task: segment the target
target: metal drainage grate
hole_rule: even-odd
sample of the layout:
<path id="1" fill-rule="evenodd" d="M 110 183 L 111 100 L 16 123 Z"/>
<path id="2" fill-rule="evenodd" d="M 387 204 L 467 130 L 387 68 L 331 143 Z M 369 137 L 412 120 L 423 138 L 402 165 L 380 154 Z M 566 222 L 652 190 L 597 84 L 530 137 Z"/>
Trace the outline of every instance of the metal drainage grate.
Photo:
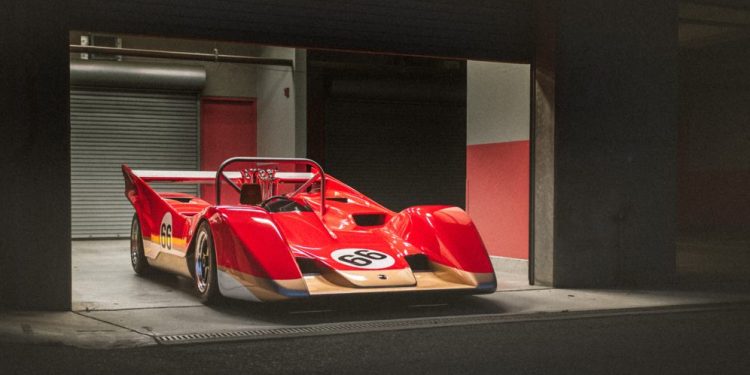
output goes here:
<path id="1" fill-rule="evenodd" d="M 254 329 L 224 332 L 197 333 L 155 336 L 156 341 L 161 344 L 167 345 L 247 340 L 324 335 L 378 331 L 412 329 L 458 325 L 482 324 L 503 321 L 516 320 L 512 316 L 492 314 L 492 315 L 457 316 L 449 317 L 404 319 L 380 321 L 348 322 L 277 328 Z M 524 317 L 528 319 L 528 315 Z"/>
<path id="2" fill-rule="evenodd" d="M 517 322 L 598 318 L 616 315 L 629 315 L 679 313 L 734 309 L 746 309 L 750 306 L 749 302 L 734 302 L 710 304 L 665 306 L 640 308 L 629 308 L 609 310 L 571 311 L 508 314 L 489 314 L 385 320 L 332 323 L 291 327 L 268 328 L 221 332 L 181 334 L 154 336 L 158 344 L 168 345 L 191 344 L 214 342 L 239 341 L 245 341 L 257 339 L 264 339 L 357 333 L 376 331 L 400 330 L 497 323 L 510 323 Z"/>

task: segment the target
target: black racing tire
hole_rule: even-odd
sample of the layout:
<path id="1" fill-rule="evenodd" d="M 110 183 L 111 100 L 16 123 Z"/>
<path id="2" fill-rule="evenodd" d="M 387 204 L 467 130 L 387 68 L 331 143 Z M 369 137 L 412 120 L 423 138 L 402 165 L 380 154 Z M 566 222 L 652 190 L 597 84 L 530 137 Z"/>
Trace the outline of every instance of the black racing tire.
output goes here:
<path id="1" fill-rule="evenodd" d="M 142 233 L 137 214 L 134 214 L 131 225 L 130 246 L 130 251 L 131 265 L 136 274 L 141 275 L 145 275 L 152 272 L 152 268 L 148 263 L 144 251 L 144 247 Z"/>
<path id="2" fill-rule="evenodd" d="M 204 221 L 199 226 L 195 236 L 195 247 L 193 253 L 193 275 L 195 288 L 201 302 L 207 305 L 215 304 L 221 301 L 222 297 L 219 290 L 216 262 L 216 253 L 213 238 L 209 224 Z"/>

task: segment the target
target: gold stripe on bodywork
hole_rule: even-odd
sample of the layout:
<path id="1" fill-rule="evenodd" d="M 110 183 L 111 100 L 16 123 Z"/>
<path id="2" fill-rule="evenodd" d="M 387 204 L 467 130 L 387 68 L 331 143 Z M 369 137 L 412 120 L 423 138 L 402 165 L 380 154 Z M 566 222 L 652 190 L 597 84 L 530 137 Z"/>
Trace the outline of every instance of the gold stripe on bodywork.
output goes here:
<path id="1" fill-rule="evenodd" d="M 434 272 L 411 272 L 411 269 L 389 270 L 345 271 L 364 276 L 386 274 L 393 277 L 405 277 L 401 274 L 407 272 L 412 275 L 414 282 L 406 286 L 379 286 L 372 284 L 366 287 L 353 285 L 345 280 L 331 280 L 330 274 L 306 275 L 299 279 L 281 280 L 273 280 L 252 275 L 224 267 L 218 268 L 229 275 L 259 299 L 265 301 L 281 300 L 291 298 L 290 294 L 301 296 L 371 293 L 402 292 L 476 290 L 479 285 L 495 282 L 495 273 L 473 273 L 433 263 Z"/>
<path id="2" fill-rule="evenodd" d="M 160 243 L 147 240 L 143 240 L 144 252 L 148 263 L 153 267 L 188 277 L 193 277 L 189 269 L 187 260 L 185 256 L 185 251 L 175 250 L 177 249 L 168 250 L 161 247 Z"/>
<path id="3" fill-rule="evenodd" d="M 172 250 L 181 250 L 183 253 L 186 249 L 187 240 L 183 238 L 172 237 L 171 241 L 172 243 Z M 161 239 L 159 235 L 151 235 L 149 240 L 157 244 L 160 244 Z"/>
<path id="4" fill-rule="evenodd" d="M 284 280 L 272 280 L 265 278 L 259 277 L 228 268 L 219 266 L 218 269 L 228 274 L 232 277 L 259 299 L 265 301 L 269 301 L 280 300 L 290 298 L 279 290 L 298 294 L 302 293 L 307 294 L 307 287 L 303 278 Z"/>
<path id="5" fill-rule="evenodd" d="M 475 289 L 475 286 L 456 283 L 444 280 L 438 277 L 435 273 L 429 272 L 418 272 L 414 274 L 416 281 L 416 285 L 412 286 L 390 287 L 379 287 L 361 288 L 343 287 L 331 282 L 321 275 L 308 275 L 304 277 L 310 295 L 322 295 L 345 294 L 396 292 L 407 292 L 436 290 L 468 290 Z"/>
<path id="6" fill-rule="evenodd" d="M 477 286 L 488 282 L 492 282 L 495 278 L 494 273 L 474 273 L 447 266 L 434 262 L 430 262 L 431 267 L 439 278 L 455 283 L 466 284 L 473 286 Z"/>

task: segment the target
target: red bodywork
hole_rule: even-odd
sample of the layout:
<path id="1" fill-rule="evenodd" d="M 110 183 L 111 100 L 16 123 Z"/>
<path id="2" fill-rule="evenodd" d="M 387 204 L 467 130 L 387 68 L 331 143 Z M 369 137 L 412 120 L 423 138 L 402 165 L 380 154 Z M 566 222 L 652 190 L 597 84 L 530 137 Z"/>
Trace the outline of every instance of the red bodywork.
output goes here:
<path id="1" fill-rule="evenodd" d="M 306 209 L 275 213 L 261 205 L 243 205 L 236 202 L 223 202 L 218 206 L 186 194 L 176 193 L 157 193 L 148 185 L 148 181 L 195 182 L 190 177 L 160 176 L 152 170 L 144 178 L 123 164 L 127 198 L 134 207 L 140 223 L 147 259 L 152 266 L 191 276 L 191 256 L 193 235 L 202 221 L 209 222 L 214 242 L 220 289 L 225 296 L 253 300 L 270 300 L 317 295 L 378 292 L 421 291 L 458 291 L 474 293 L 489 293 L 496 289 L 496 280 L 488 254 L 472 221 L 461 208 L 446 206 L 415 206 L 396 213 L 385 208 L 336 179 L 325 175 L 325 189 L 306 189 L 286 198 Z M 240 186 L 243 181 L 239 178 L 230 179 Z M 320 190 L 325 192 L 326 199 L 322 204 Z M 311 176 L 321 176 L 322 171 Z"/>

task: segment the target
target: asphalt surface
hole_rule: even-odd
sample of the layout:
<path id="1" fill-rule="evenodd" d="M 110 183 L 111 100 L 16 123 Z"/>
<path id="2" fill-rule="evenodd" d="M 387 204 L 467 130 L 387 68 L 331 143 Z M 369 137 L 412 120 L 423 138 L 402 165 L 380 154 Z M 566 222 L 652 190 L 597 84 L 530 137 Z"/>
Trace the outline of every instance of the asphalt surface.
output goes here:
<path id="1" fill-rule="evenodd" d="M 62 346 L 0 345 L 0 374 L 237 374 L 292 373 L 359 374 L 514 374 L 559 373 L 634 374 L 750 374 L 750 309 L 745 305 L 720 311 L 653 313 L 573 319 L 550 320 L 340 335 L 303 338 L 263 340 L 247 342 L 108 350 L 91 350 Z"/>

